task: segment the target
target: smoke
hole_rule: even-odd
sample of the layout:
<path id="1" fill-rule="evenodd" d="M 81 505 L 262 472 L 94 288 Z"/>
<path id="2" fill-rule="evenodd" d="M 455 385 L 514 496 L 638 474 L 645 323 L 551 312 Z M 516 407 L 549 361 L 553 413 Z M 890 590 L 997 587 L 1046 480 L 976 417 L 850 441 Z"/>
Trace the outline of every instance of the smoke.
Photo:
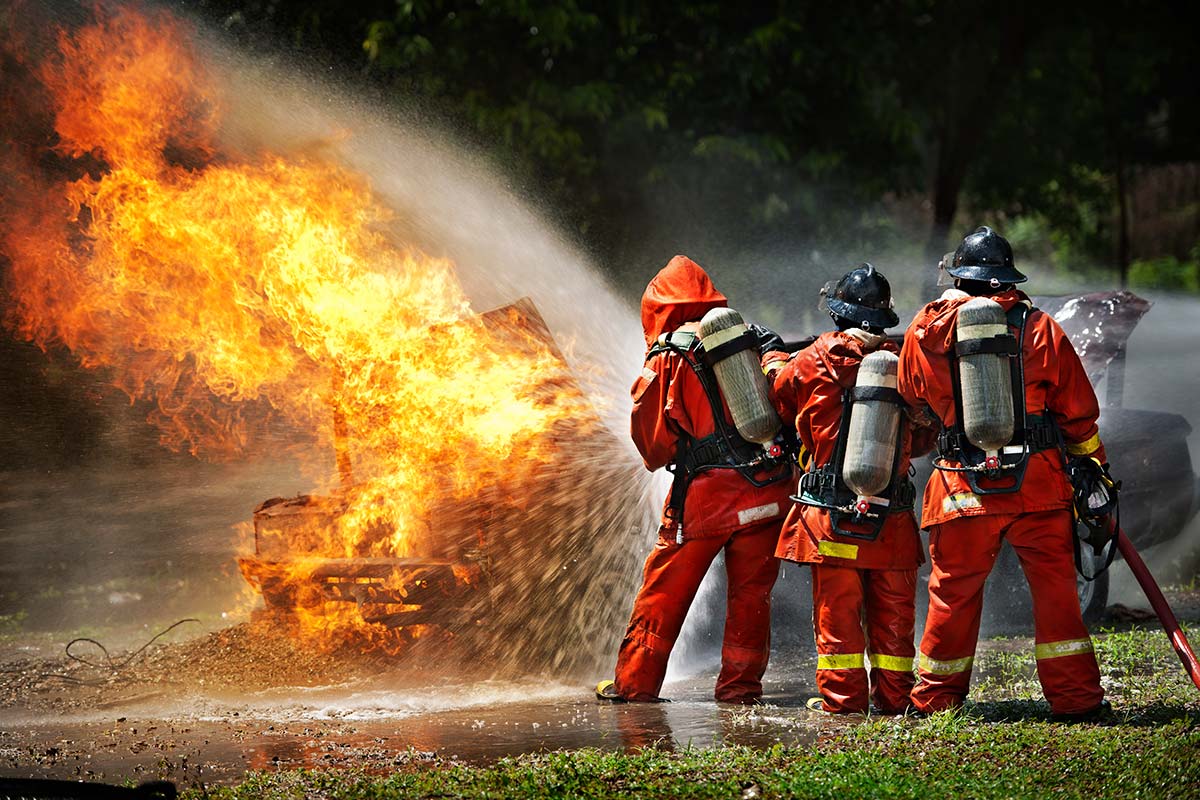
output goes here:
<path id="1" fill-rule="evenodd" d="M 1195 399 L 1200 395 L 1200 371 L 1195 368 L 1197 361 L 1196 342 L 1200 340 L 1200 299 L 1169 295 L 1147 294 L 1154 304 L 1130 338 L 1125 375 L 1124 406 L 1180 415 L 1192 428 L 1187 440 L 1191 462 L 1163 463 L 1165 449 L 1157 448 L 1145 453 L 1143 475 L 1116 475 L 1127 482 L 1172 472 L 1200 473 L 1200 416 Z M 1194 517 L 1177 535 L 1142 550 L 1143 557 L 1160 583 L 1192 582 L 1200 569 L 1200 517 Z M 1132 606 L 1147 606 L 1144 595 L 1124 563 L 1117 563 L 1111 571 L 1110 601 Z M 1178 432 L 1167 429 L 1153 432 L 1165 441 L 1179 436 Z M 1139 542 L 1139 530 L 1126 529 L 1134 542 Z M 1165 505 L 1171 498 L 1162 497 L 1160 502 Z"/>

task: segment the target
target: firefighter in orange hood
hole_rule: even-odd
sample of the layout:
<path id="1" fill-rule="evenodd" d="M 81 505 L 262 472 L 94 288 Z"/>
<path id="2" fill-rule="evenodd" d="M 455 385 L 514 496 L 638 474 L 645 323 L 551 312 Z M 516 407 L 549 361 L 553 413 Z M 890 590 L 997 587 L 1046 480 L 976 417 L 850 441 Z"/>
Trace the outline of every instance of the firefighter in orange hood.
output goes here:
<path id="1" fill-rule="evenodd" d="M 780 558 L 811 565 L 819 697 L 809 701 L 809 708 L 835 713 L 866 713 L 872 701 L 879 713 L 894 714 L 907 710 L 913 677 L 916 571 L 923 559 L 918 529 L 912 510 L 916 492 L 907 475 L 912 451 L 921 454 L 932 448 L 934 435 L 931 425 L 910 432 L 895 385 L 895 354 L 900 348 L 885 337 L 884 329 L 898 324 L 887 279 L 865 262 L 823 292 L 825 306 L 839 330 L 825 333 L 775 371 L 784 353 L 767 353 L 763 362 L 773 379 L 775 406 L 786 423 L 794 424 L 807 473 L 801 478 L 798 503 L 790 509 L 776 553 Z M 887 474 L 875 482 L 882 497 L 872 496 L 860 515 L 854 508 L 859 499 L 843 477 L 848 466 L 853 471 L 856 449 L 846 439 L 860 430 L 849 422 L 857 394 L 889 403 L 895 430 L 888 433 L 890 449 L 883 457 Z M 891 375 L 874 380 L 877 362 Z M 875 353 L 888 353 L 863 367 L 865 357 Z M 863 392 L 855 385 L 875 384 Z"/>
<path id="2" fill-rule="evenodd" d="M 602 699 L 657 701 L 674 643 L 704 575 L 717 554 L 724 550 L 728 589 L 721 669 L 715 691 L 717 701 L 747 703 L 758 700 L 769 653 L 770 596 L 779 568 L 773 553 L 791 489 L 791 469 L 782 462 L 761 463 L 762 449 L 739 438 L 711 374 L 699 352 L 698 323 L 708 310 L 726 307 L 726 300 L 700 266 L 685 256 L 676 256 L 651 280 L 642 298 L 641 315 L 648 350 L 643 370 L 633 386 L 632 436 L 648 470 L 667 467 L 675 476 L 665 505 L 657 542 L 645 562 L 643 584 L 636 597 L 628 629 L 619 649 L 614 681 L 602 681 L 595 690 Z M 760 466 L 735 468 L 730 465 L 745 465 L 758 459 Z"/>
<path id="3" fill-rule="evenodd" d="M 986 226 L 967 236 L 940 266 L 956 286 L 918 313 L 908 329 L 900 358 L 899 389 L 909 404 L 927 406 L 943 425 L 934 472 L 925 488 L 922 523 L 930 532 L 929 610 L 919 654 L 919 682 L 911 695 L 916 709 L 929 713 L 961 705 L 967 694 L 980 622 L 984 584 L 1004 539 L 1014 548 L 1029 583 L 1033 601 L 1038 676 L 1054 717 L 1067 720 L 1092 717 L 1107 709 L 1091 641 L 1077 599 L 1073 549 L 1072 490 L 1061 453 L 1106 461 L 1097 426 L 1098 402 L 1079 358 L 1061 327 L 1014 286 L 1027 278 L 1015 268 L 1010 243 Z"/>

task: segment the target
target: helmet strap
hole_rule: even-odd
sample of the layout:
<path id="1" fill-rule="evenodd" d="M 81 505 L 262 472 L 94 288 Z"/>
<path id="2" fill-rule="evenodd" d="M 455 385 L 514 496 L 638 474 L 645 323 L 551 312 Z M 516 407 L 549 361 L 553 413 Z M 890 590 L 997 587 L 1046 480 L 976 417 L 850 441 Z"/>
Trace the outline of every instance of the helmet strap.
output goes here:
<path id="1" fill-rule="evenodd" d="M 956 278 L 953 286 L 969 295 L 974 296 L 988 296 L 1003 293 L 1013 289 L 1015 285 L 1010 283 L 997 283 L 993 285 L 992 281 Z"/>

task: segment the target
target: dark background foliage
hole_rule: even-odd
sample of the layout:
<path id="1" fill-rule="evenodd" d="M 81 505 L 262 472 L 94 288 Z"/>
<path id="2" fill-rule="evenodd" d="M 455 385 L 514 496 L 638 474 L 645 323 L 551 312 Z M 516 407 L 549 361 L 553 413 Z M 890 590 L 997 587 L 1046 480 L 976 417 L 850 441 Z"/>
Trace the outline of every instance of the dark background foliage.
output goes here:
<path id="1" fill-rule="evenodd" d="M 722 252 L 721 241 L 795 243 L 820 252 L 833 242 L 852 242 L 866 249 L 891 247 L 918 228 L 925 258 L 935 258 L 978 221 L 1024 224 L 1016 232 L 1065 271 L 1089 271 L 1125 283 L 1135 259 L 1193 261 L 1199 225 L 1196 178 L 1172 208 L 1131 208 L 1131 197 L 1159 179 L 1162 165 L 1193 165 L 1200 157 L 1200 117 L 1195 100 L 1197 5 L 1119 0 L 1106 4 L 912 0 L 835 3 L 617 2 L 494 0 L 368 2 L 203 0 L 185 5 L 255 50 L 288 48 L 407 101 L 423 100 L 429 112 L 469 132 L 535 193 L 545 198 L 620 280 L 645 258 L 690 247 Z M 1144 234 L 1165 214 L 1172 216 L 1171 236 Z"/>

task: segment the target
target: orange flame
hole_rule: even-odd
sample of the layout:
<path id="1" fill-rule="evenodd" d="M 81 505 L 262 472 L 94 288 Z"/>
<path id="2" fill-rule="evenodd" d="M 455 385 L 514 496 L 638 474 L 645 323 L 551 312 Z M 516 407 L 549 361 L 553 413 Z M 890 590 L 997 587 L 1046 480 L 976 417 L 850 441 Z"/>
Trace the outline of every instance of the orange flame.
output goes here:
<path id="1" fill-rule="evenodd" d="M 263 152 L 247 159 L 222 150 L 218 136 L 220 97 L 184 26 L 163 14 L 97 9 L 94 25 L 59 36 L 58 51 L 36 73 L 53 102 L 57 157 L 77 170 L 74 180 L 58 180 L 54 197 L 16 208 L 2 231 L 15 309 L 9 321 L 19 334 L 45 348 L 65 344 L 85 366 L 106 369 L 132 400 L 151 400 L 164 444 L 211 458 L 248 454 L 271 424 L 284 424 L 311 437 L 327 490 L 336 483 L 329 449 L 344 435 L 357 482 L 343 497 L 345 507 L 314 552 L 327 556 L 420 556 L 422 520 L 439 497 L 464 498 L 546 456 L 547 430 L 579 412 L 577 395 L 553 390 L 565 367 L 558 355 L 537 340 L 495 335 L 471 310 L 450 263 L 408 249 L 389 235 L 392 213 L 373 195 L 366 178 L 318 156 Z"/>

